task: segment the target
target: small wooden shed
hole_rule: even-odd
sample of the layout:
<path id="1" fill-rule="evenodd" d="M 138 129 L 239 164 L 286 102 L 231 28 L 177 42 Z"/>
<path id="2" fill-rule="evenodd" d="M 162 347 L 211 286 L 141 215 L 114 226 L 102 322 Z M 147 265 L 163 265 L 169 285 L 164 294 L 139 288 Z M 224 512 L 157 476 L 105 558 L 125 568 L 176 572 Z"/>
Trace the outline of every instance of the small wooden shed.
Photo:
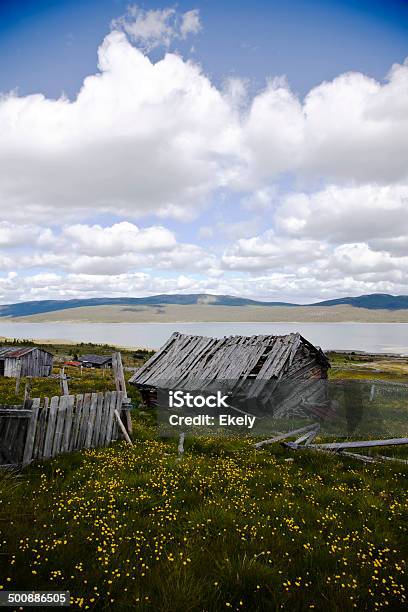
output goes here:
<path id="1" fill-rule="evenodd" d="M 27 376 L 40 377 L 46 377 L 51 375 L 53 364 L 53 354 L 37 347 L 14 347 L 9 346 L 5 347 L 0 347 L 0 376 L 9 377 Z"/>
<path id="2" fill-rule="evenodd" d="M 91 354 L 87 354 L 78 358 L 78 361 L 85 367 L 91 367 L 101 369 L 112 368 L 112 355 L 103 355 Z"/>
<path id="3" fill-rule="evenodd" d="M 244 381 L 258 381 L 256 386 L 260 391 L 268 381 L 290 382 L 317 379 L 326 379 L 330 363 L 320 348 L 315 346 L 298 333 L 293 333 L 281 336 L 270 335 L 240 336 L 232 336 L 219 339 L 199 336 L 186 335 L 175 332 L 168 340 L 132 377 L 129 382 L 140 390 L 143 400 L 147 405 L 154 406 L 157 401 L 157 389 L 163 386 L 165 380 L 171 381 L 173 386 L 178 384 L 182 386 L 194 379 L 203 381 L 236 381 L 237 385 Z"/>

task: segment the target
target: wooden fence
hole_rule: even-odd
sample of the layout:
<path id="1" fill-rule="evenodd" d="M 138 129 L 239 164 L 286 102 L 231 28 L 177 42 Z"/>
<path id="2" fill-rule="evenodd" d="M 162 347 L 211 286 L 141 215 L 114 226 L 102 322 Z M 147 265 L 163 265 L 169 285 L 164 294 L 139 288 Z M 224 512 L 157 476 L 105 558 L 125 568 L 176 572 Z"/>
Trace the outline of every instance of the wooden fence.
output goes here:
<path id="1" fill-rule="evenodd" d="M 41 402 L 39 398 L 27 400 L 22 406 L 0 406 L 0 465 L 24 465 L 34 460 L 48 459 L 59 454 L 86 448 L 108 446 L 112 441 L 126 436 L 126 430 L 122 422 L 125 411 L 124 405 L 125 394 L 116 390 L 103 393 L 89 393 L 77 395 L 68 395 L 46 398 Z"/>

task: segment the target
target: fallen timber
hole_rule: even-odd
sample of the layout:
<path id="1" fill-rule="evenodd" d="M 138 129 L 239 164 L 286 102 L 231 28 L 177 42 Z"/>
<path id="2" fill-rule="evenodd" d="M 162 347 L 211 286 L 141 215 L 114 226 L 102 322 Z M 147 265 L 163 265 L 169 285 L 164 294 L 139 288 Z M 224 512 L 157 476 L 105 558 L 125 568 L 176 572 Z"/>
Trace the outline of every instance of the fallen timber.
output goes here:
<path id="1" fill-rule="evenodd" d="M 311 445 L 312 448 L 317 447 L 325 449 L 334 450 L 342 450 L 348 448 L 363 448 L 383 446 L 387 446 L 404 445 L 408 444 L 408 438 L 393 438 L 391 439 L 379 440 L 357 441 L 344 442 L 326 443 L 314 445 Z"/>
<path id="2" fill-rule="evenodd" d="M 356 459 L 368 463 L 374 463 L 388 461 L 393 461 L 408 464 L 408 460 L 400 458 L 380 455 L 369 456 L 347 451 L 346 449 L 375 448 L 378 447 L 408 445 L 408 438 L 395 438 L 380 440 L 349 441 L 328 443 L 312 444 L 313 440 L 319 432 L 320 428 L 319 424 L 315 423 L 304 427 L 284 433 L 278 435 L 272 438 L 255 443 L 254 447 L 259 450 L 264 446 L 273 443 L 280 442 L 282 446 L 288 449 L 297 451 L 306 450 L 312 450 Z M 295 441 L 284 441 L 301 434 Z"/>
<path id="3" fill-rule="evenodd" d="M 280 434 L 272 438 L 261 441 L 254 444 L 254 447 L 258 449 L 266 445 L 284 440 L 290 437 L 292 437 L 298 434 L 302 434 L 306 432 L 309 434 L 317 427 L 317 424 L 310 424 L 310 425 L 288 432 Z"/>
<path id="4" fill-rule="evenodd" d="M 393 461 L 408 464 L 408 460 L 403 459 L 396 457 L 389 457 L 381 455 L 374 455 L 370 456 L 357 453 L 349 452 L 345 449 L 374 448 L 388 446 L 398 446 L 408 444 L 408 438 L 391 438 L 393 439 L 359 441 L 341 442 L 314 444 L 301 444 L 301 438 L 293 442 L 281 442 L 282 446 L 288 449 L 295 450 L 300 450 L 311 449 L 317 451 L 351 458 L 359 460 L 365 463 L 376 463 L 386 461 Z M 287 437 L 292 437 L 288 435 Z"/>

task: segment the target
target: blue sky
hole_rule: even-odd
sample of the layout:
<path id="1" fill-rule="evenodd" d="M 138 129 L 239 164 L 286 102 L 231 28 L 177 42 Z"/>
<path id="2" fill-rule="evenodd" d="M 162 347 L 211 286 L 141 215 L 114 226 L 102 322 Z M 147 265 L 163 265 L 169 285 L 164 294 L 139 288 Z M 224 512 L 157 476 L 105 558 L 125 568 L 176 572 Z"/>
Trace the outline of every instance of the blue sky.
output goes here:
<path id="1" fill-rule="evenodd" d="M 0 131 L 4 136 L 0 145 L 0 270 L 0 302 L 88 295 L 139 295 L 177 291 L 245 294 L 252 298 L 303 301 L 372 292 L 408 293 L 407 193 L 408 57 L 408 3 L 400 1 L 186 2 L 170 3 L 148 2 L 129 5 L 128 0 L 0 1 Z"/>
<path id="2" fill-rule="evenodd" d="M 194 41 L 195 54 L 206 72 L 219 84 L 227 75 L 234 74 L 252 79 L 254 87 L 263 85 L 266 77 L 285 73 L 293 89 L 303 96 L 312 87 L 345 71 L 354 70 L 382 79 L 393 62 L 403 61 L 406 55 L 408 32 L 408 9 L 406 1 L 315 1 L 293 0 L 289 3 L 275 0 L 248 2 L 229 0 L 222 2 L 211 1 L 198 3 L 205 28 Z M 6 91 L 17 87 L 22 95 L 40 91 L 52 97 L 59 96 L 63 90 L 71 97 L 75 96 L 84 78 L 95 70 L 96 49 L 107 32 L 112 19 L 125 12 L 128 0 L 3 0 L 0 4 L 0 90 Z M 164 3 L 156 2 L 138 3 L 145 8 L 162 8 Z M 176 3 L 181 11 L 190 10 L 193 4 L 184 1 Z M 188 53 L 192 41 L 177 45 L 181 52 Z"/>

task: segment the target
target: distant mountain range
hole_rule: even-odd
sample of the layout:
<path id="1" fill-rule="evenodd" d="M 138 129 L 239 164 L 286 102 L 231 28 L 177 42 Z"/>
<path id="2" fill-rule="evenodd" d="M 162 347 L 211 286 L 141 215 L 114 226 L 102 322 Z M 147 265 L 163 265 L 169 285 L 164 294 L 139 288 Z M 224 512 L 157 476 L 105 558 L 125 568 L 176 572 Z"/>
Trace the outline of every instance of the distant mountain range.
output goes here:
<path id="1" fill-rule="evenodd" d="M 21 317 L 82 307 L 114 305 L 135 306 L 182 305 L 210 305 L 239 307 L 244 306 L 275 306 L 294 307 L 298 306 L 317 307 L 328 307 L 342 305 L 348 305 L 358 308 L 363 308 L 373 310 L 384 309 L 393 311 L 398 310 L 408 309 L 408 296 L 395 296 L 387 294 L 372 294 L 355 297 L 347 297 L 329 300 L 304 305 L 284 302 L 266 302 L 225 295 L 199 294 L 172 294 L 170 295 L 160 295 L 138 298 L 98 298 L 63 300 L 45 300 L 24 302 L 0 306 L 0 317 Z"/>

